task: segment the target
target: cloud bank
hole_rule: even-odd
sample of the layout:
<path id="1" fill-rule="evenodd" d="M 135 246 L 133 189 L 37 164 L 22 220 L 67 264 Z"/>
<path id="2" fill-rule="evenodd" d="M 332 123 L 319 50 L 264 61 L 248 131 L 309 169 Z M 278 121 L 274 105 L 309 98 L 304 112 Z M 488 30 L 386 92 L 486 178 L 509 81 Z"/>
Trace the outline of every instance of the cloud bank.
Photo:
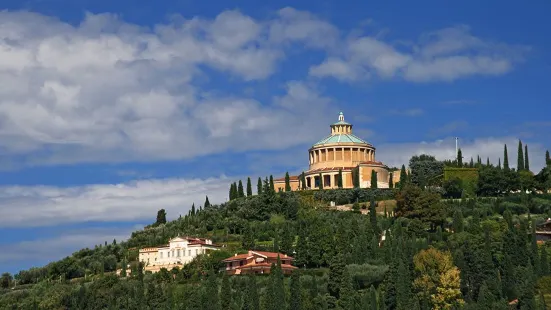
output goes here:
<path id="1" fill-rule="evenodd" d="M 394 44 L 372 36 L 350 36 L 332 24 L 308 12 L 285 7 L 264 20 L 258 20 L 234 10 L 222 12 L 213 19 L 174 17 L 169 22 L 149 28 L 125 22 L 112 14 L 89 14 L 76 26 L 51 17 L 27 12 L 0 12 L 0 145 L 7 157 L 15 157 L 25 165 L 63 164 L 85 162 L 151 161 L 187 158 L 230 151 L 268 150 L 281 149 L 311 142 L 338 111 L 334 100 L 322 94 L 314 81 L 285 81 L 283 93 L 261 100 L 232 91 L 221 92 L 211 79 L 212 74 L 220 74 L 236 89 L 244 89 L 277 73 L 279 64 L 288 58 L 288 52 L 315 50 L 328 55 L 322 64 L 311 64 L 310 75 L 320 77 L 329 76 L 352 81 L 376 75 L 384 79 L 396 77 L 412 81 L 449 80 L 476 75 L 497 75 L 509 72 L 522 57 L 518 48 L 500 43 L 489 43 L 472 35 L 467 27 L 461 26 L 421 35 L 418 42 L 401 49 Z"/>

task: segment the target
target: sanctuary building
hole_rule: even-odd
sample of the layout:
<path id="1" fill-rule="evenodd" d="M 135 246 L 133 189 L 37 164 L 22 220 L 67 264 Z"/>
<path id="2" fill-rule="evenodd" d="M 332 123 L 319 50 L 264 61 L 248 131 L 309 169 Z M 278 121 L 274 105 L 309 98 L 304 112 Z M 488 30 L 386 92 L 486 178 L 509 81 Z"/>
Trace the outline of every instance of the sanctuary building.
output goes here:
<path id="1" fill-rule="evenodd" d="M 391 174 L 387 166 L 375 158 L 376 147 L 353 134 L 352 129 L 353 125 L 345 121 L 343 113 L 340 112 L 337 122 L 330 125 L 331 133 L 316 143 L 308 150 L 309 162 L 309 169 L 304 172 L 305 189 L 318 189 L 321 181 L 324 189 L 338 188 L 339 171 L 342 171 L 342 188 L 354 188 L 353 173 L 358 173 L 359 187 L 366 188 L 371 186 L 372 171 L 377 172 L 377 188 L 388 188 L 391 175 L 394 184 L 399 183 L 400 175 L 399 171 Z M 290 176 L 290 182 L 291 190 L 298 190 L 303 188 L 301 176 Z M 274 179 L 274 186 L 276 191 L 285 191 L 285 178 Z"/>
<path id="2" fill-rule="evenodd" d="M 175 267 L 180 267 L 192 261 L 197 256 L 201 254 L 205 254 L 211 251 L 220 249 L 218 245 L 214 245 L 210 239 L 186 237 L 181 237 L 177 237 L 169 240 L 169 244 L 156 247 L 143 248 L 139 250 L 139 261 L 143 263 L 145 271 L 158 272 L 162 267 L 170 270 Z"/>

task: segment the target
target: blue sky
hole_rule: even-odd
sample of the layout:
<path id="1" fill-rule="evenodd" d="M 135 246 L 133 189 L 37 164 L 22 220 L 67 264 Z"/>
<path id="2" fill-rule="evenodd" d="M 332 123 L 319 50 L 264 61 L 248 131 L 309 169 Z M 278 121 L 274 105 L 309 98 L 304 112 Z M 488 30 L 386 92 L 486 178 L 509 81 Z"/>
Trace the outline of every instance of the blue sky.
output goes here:
<path id="1" fill-rule="evenodd" d="M 170 219 L 187 212 L 193 202 L 201 205 L 207 193 L 212 203 L 225 201 L 229 182 L 241 178 L 299 172 L 306 168 L 308 147 L 329 133 L 329 124 L 335 121 L 340 110 L 354 126 L 354 133 L 377 146 L 377 159 L 396 167 L 406 162 L 411 155 L 426 152 L 443 159 L 454 156 L 454 137 L 458 135 L 465 157 L 480 155 L 497 163 L 504 143 L 508 143 L 513 163 L 518 138 L 529 145 L 532 170 L 542 169 L 544 150 L 551 148 L 551 107 L 551 62 L 550 1 L 532 1 L 528 7 L 512 1 L 464 1 L 452 3 L 433 1 L 391 3 L 358 1 L 302 1 L 298 2 L 218 1 L 97 1 L 63 0 L 22 1 L 4 0 L 0 8 L 0 240 L 5 250 L 0 256 L 3 269 L 12 272 L 58 259 L 83 247 L 128 237 L 130 232 L 154 220 L 157 209 L 166 208 Z"/>

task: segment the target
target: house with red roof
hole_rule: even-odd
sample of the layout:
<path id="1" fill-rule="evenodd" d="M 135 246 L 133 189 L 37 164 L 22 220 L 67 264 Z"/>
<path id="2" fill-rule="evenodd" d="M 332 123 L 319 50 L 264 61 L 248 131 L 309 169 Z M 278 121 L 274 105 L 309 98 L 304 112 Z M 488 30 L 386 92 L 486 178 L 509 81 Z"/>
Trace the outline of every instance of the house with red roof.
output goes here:
<path id="1" fill-rule="evenodd" d="M 298 267 L 292 266 L 294 258 L 281 253 L 258 251 L 249 251 L 245 254 L 237 254 L 224 260 L 225 266 L 224 270 L 228 275 L 249 274 L 270 274 L 271 264 L 277 264 L 278 255 L 280 260 L 282 270 L 284 274 L 289 274 Z"/>

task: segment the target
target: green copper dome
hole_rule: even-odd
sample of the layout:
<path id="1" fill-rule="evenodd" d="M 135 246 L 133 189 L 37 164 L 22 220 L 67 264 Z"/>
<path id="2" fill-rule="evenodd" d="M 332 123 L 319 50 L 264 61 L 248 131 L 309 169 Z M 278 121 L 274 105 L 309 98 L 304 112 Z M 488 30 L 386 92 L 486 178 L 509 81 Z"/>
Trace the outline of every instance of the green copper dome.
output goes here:
<path id="1" fill-rule="evenodd" d="M 324 144 L 343 143 L 364 144 L 369 144 L 369 143 L 356 136 L 352 134 L 333 134 L 335 135 L 330 135 L 321 140 L 314 144 L 314 146 L 322 145 Z"/>
<path id="2" fill-rule="evenodd" d="M 333 144 L 337 143 L 350 144 L 357 144 L 370 145 L 370 144 L 358 137 L 352 134 L 352 125 L 344 120 L 344 116 L 342 112 L 340 112 L 338 117 L 338 121 L 330 126 L 332 130 L 331 135 L 327 136 L 313 145 L 313 147 L 326 144 Z M 338 126 L 342 124 L 344 126 Z"/>

